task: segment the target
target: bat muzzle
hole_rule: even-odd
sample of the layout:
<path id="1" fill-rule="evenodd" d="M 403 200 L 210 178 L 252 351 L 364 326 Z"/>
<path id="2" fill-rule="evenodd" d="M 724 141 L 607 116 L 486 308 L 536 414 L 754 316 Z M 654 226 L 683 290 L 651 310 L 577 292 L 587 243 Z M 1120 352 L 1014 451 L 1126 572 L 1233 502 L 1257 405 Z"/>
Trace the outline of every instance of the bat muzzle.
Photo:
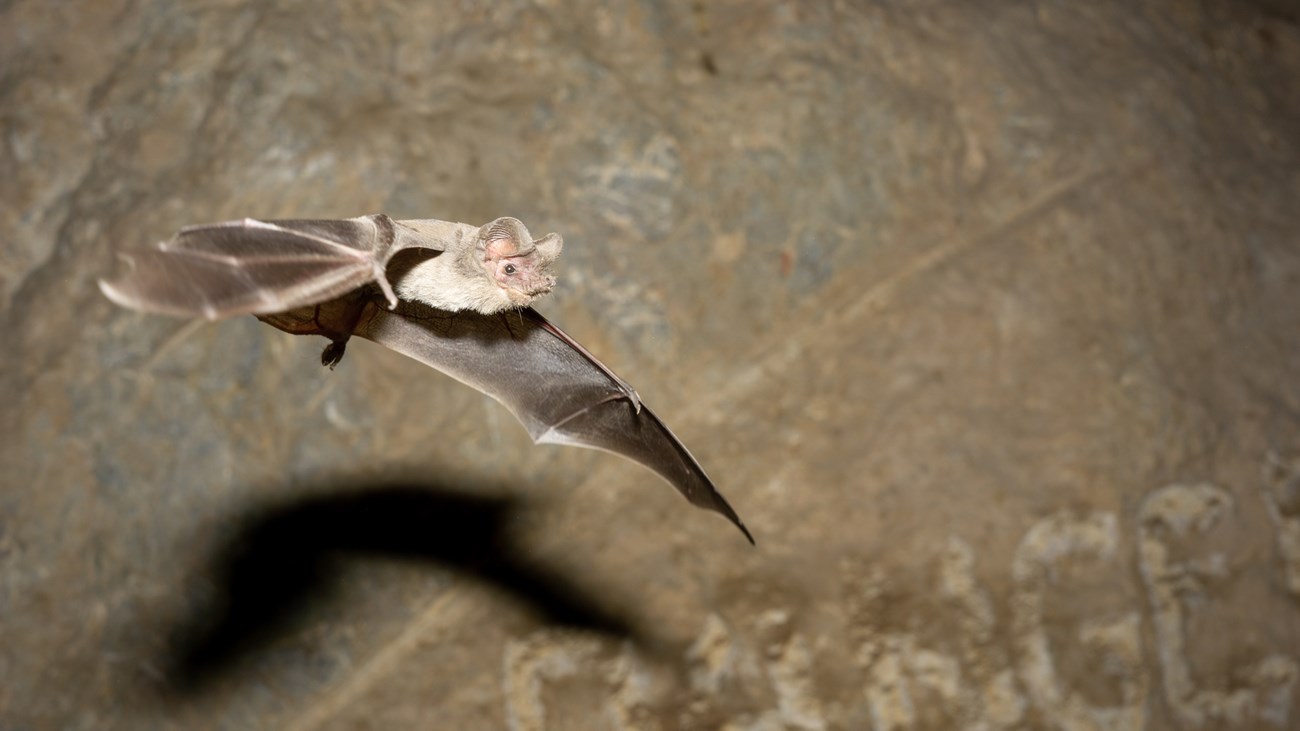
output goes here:
<path id="1" fill-rule="evenodd" d="M 518 289 L 511 287 L 506 288 L 507 294 L 511 301 L 518 306 L 528 306 L 536 298 L 550 293 L 555 287 L 557 280 L 554 276 L 548 276 L 539 280 L 531 287 L 527 289 Z"/>

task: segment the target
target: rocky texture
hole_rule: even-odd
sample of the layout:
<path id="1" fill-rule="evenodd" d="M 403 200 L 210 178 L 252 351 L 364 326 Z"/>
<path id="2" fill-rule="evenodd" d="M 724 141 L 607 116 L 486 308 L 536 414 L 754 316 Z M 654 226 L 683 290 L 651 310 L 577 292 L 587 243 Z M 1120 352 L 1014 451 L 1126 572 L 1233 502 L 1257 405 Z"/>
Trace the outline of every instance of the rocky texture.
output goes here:
<path id="1" fill-rule="evenodd" d="M 1292 728 L 1300 719 L 1300 50 L 1298 19 L 1285 2 L 790 2 L 449 3 L 41 2 L 0 3 L 0 316 L 8 351 L 0 382 L 0 729 L 948 729 Z M 118 311 L 94 289 L 118 250 L 165 237 L 182 224 L 250 215 L 338 217 L 373 212 L 479 223 L 504 214 L 565 235 L 562 289 L 542 308 L 630 380 L 692 447 L 758 536 L 758 549 L 635 466 L 602 454 L 536 447 L 495 404 L 401 357 L 358 343 L 336 373 L 315 366 L 320 342 L 286 336 L 249 319 L 204 326 Z M 639 629 L 612 635 L 557 627 L 517 598 L 433 562 L 419 530 L 387 510 L 397 474 L 439 516 L 436 487 L 529 501 L 507 511 L 510 538 L 536 562 Z M 283 609 L 234 661 L 201 669 L 202 682 L 177 682 L 178 629 L 218 614 L 239 571 L 252 571 L 250 624 Z M 302 505 L 348 506 L 366 543 L 330 521 L 247 549 L 267 515 L 318 515 Z M 272 601 L 298 581 L 315 586 L 290 612 Z M 318 550 L 267 574 L 310 535 Z M 473 544 L 490 564 L 495 543 Z"/>

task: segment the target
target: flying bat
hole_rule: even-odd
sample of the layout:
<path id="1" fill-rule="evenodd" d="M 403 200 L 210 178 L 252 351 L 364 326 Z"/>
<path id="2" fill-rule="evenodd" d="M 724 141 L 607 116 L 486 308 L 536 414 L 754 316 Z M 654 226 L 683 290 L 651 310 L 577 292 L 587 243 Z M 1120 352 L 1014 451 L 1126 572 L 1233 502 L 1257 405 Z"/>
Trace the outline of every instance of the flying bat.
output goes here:
<path id="1" fill-rule="evenodd" d="M 695 505 L 724 515 L 753 543 L 751 534 L 696 460 L 630 386 L 592 354 L 530 306 L 534 300 L 555 288 L 552 270 L 564 244 L 555 232 L 534 240 L 520 220 L 504 217 L 480 226 L 429 219 L 399 220 L 378 214 L 338 220 L 243 220 L 187 227 L 156 247 L 122 255 L 128 271 L 115 281 L 99 280 L 101 291 L 118 305 L 141 311 L 214 320 L 248 313 L 289 334 L 324 336 L 331 341 L 322 354 L 322 363 L 332 368 L 340 361 L 351 336 L 366 338 L 438 370 L 499 401 L 522 423 L 534 442 L 595 448 L 621 455 L 655 471 Z"/>

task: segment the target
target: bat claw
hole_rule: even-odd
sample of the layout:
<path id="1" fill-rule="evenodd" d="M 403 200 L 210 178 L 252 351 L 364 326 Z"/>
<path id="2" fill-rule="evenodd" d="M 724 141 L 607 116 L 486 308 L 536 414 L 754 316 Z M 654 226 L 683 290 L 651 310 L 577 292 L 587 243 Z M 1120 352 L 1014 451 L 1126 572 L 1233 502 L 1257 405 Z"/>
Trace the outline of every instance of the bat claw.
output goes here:
<path id="1" fill-rule="evenodd" d="M 339 363 L 344 355 L 346 347 L 346 340 L 337 340 L 332 342 L 322 351 L 321 358 L 322 365 L 329 368 L 330 370 L 334 370 L 335 366 Z"/>

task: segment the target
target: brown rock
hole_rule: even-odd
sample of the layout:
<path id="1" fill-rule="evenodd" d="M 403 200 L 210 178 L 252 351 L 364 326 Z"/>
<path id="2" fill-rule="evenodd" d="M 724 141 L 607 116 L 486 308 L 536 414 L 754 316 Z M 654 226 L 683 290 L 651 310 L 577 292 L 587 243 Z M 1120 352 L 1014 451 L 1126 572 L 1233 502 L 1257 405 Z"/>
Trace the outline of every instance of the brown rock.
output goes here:
<path id="1" fill-rule="evenodd" d="M 1300 19 L 1285 2 L 893 3 L 493 3 L 489 4 L 49 2 L 0 3 L 0 323 L 8 337 L 0 400 L 0 728 L 1012 729 L 1294 728 L 1300 715 L 1300 419 Z M 113 252 L 164 238 L 183 224 L 237 217 L 339 217 L 375 212 L 476 222 L 507 214 L 566 238 L 560 290 L 541 308 L 628 378 L 700 458 L 759 539 L 755 550 L 719 519 L 691 508 L 650 473 L 606 455 L 533 446 L 497 405 L 401 357 L 358 342 L 337 372 L 316 365 L 321 341 L 290 337 L 249 319 L 201 326 L 117 310 L 93 286 L 113 265 Z M 522 554 L 637 628 L 628 638 L 558 627 L 514 596 L 435 563 L 422 532 L 379 508 L 396 485 L 520 498 L 503 529 Z M 222 614 L 237 607 L 232 643 L 251 648 L 178 683 L 186 629 Z M 355 505 L 357 531 L 300 521 L 266 539 L 269 516 L 334 514 Z M 463 543 L 490 568 L 500 545 L 465 532 Z"/>

